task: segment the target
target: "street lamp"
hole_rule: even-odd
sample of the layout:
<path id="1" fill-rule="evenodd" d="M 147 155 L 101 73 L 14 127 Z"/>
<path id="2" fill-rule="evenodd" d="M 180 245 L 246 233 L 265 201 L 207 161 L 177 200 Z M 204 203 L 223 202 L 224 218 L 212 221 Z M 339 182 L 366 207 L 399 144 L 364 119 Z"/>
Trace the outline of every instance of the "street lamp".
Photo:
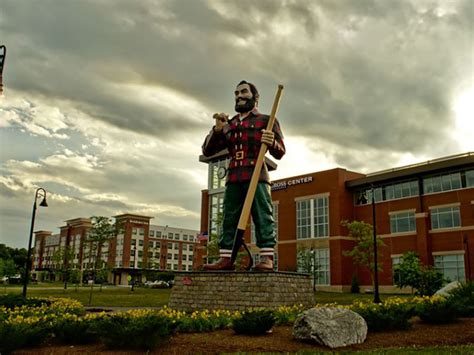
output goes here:
<path id="1" fill-rule="evenodd" d="M 312 256 L 313 276 L 313 292 L 317 291 L 316 290 L 316 253 L 314 249 L 312 247 L 310 251 L 310 252 Z"/>
<path id="2" fill-rule="evenodd" d="M 46 191 L 42 188 L 38 188 L 35 193 L 32 215 L 31 225 L 29 237 L 29 241 L 27 253 L 27 257 L 24 274 L 23 287 L 23 298 L 26 299 L 28 281 L 29 277 L 29 271 L 31 267 L 31 259 L 32 239 L 34 227 L 35 218 L 37 206 L 37 201 L 38 197 L 42 197 L 43 199 L 41 203 L 40 202 L 40 207 L 48 207 L 46 200 Z"/>
<path id="3" fill-rule="evenodd" d="M 135 279 L 135 274 L 134 269 L 135 271 L 136 255 L 137 250 L 136 245 L 136 239 L 135 242 L 133 246 L 134 256 L 133 268 L 132 285 L 131 291 L 134 291 Z"/>
<path id="4" fill-rule="evenodd" d="M 3 91 L 3 70 L 5 62 L 6 56 L 6 48 L 4 45 L 0 45 L 0 95 L 2 95 Z"/>
<path id="5" fill-rule="evenodd" d="M 381 303 L 379 292 L 378 272 L 377 249 L 376 226 L 376 218 L 375 197 L 374 188 L 371 184 L 371 201 L 372 207 L 373 241 L 374 267 L 374 298 L 373 303 Z M 367 204 L 368 200 L 365 193 L 360 197 L 362 203 Z"/>

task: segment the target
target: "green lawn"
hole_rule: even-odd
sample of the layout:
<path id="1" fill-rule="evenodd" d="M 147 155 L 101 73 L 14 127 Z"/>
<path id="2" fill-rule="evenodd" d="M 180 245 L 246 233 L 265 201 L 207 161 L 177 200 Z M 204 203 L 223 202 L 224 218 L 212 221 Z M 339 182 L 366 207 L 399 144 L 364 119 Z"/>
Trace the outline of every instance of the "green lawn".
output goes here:
<path id="1" fill-rule="evenodd" d="M 153 289 L 137 287 L 133 293 L 128 287 L 104 286 L 100 292 L 99 286 L 96 286 L 93 291 L 92 302 L 91 306 L 104 307 L 160 307 L 168 304 L 171 289 Z M 33 297 L 45 297 L 49 296 L 58 297 L 68 297 L 80 301 L 83 305 L 88 306 L 89 299 L 90 287 L 85 286 L 76 288 L 74 285 L 69 285 L 67 290 L 63 290 L 63 283 L 41 283 L 36 285 L 33 284 L 28 286 L 28 296 Z M 322 292 L 317 291 L 315 295 L 315 303 L 322 304 L 329 303 L 350 304 L 355 300 L 373 300 L 373 294 L 358 294 L 344 293 Z M 5 288 L 3 287 L 2 293 L 21 293 L 23 288 L 19 285 L 10 285 Z M 410 297 L 410 295 L 390 295 L 380 294 L 382 300 L 388 297 L 396 296 L 405 297 Z"/>
<path id="2" fill-rule="evenodd" d="M 153 289 L 141 287 L 136 287 L 133 292 L 127 287 L 117 287 L 113 286 L 103 287 L 101 291 L 98 285 L 93 290 L 91 306 L 98 307 L 114 306 L 119 307 L 160 307 L 168 304 L 170 293 L 170 289 Z M 63 284 L 55 283 L 57 284 L 42 284 L 29 286 L 27 293 L 28 297 L 66 297 L 78 300 L 85 306 L 89 306 L 90 287 L 82 287 L 68 286 L 67 290 L 62 289 Z M 7 293 L 16 293 L 21 294 L 23 288 L 19 287 L 7 286 Z"/>
<path id="3" fill-rule="evenodd" d="M 350 352 L 356 354 L 385 355 L 397 355 L 401 354 L 406 355 L 438 355 L 467 354 L 474 354 L 474 345 L 456 345 L 454 346 L 428 347 L 426 348 L 416 348 L 412 349 L 406 348 L 391 348 L 370 350 L 358 351 Z M 312 352 L 300 351 L 295 354 L 300 355 L 325 355 L 329 352 Z M 350 353 L 348 352 L 342 352 L 345 354 Z"/>

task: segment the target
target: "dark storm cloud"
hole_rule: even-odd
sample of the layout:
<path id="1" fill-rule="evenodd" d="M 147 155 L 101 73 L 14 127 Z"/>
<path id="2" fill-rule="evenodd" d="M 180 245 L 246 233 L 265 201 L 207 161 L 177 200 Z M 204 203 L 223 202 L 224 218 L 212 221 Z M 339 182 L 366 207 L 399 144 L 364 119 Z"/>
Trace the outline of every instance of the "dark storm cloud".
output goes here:
<path id="1" fill-rule="evenodd" d="M 403 155 L 438 157 L 456 153 L 459 146 L 451 134 L 455 121 L 452 105 L 460 90 L 472 86 L 474 4 L 472 0 L 447 1 L 413 0 L 400 1 L 356 0 L 221 0 L 118 1 L 2 0 L 0 4 L 0 41 L 8 47 L 8 57 L 4 74 L 5 91 L 39 106 L 59 107 L 68 127 L 61 128 L 57 118 L 52 128 L 29 113 L 34 107 L 7 105 L 4 113 L 19 115 L 7 129 L 43 139 L 56 148 L 54 153 L 43 148 L 33 157 L 23 154 L 4 153 L 0 194 L 11 205 L 27 197 L 21 191 L 38 182 L 48 183 L 62 191 L 74 187 L 86 196 L 71 195 L 72 203 L 50 220 L 64 220 L 94 209 L 93 214 L 114 214 L 116 209 L 159 209 L 159 203 L 196 212 L 200 209 L 199 179 L 193 180 L 191 172 L 205 173 L 205 166 L 197 162 L 201 141 L 213 122 L 210 118 L 215 111 L 233 113 L 233 88 L 242 78 L 254 82 L 261 93 L 260 108 L 269 113 L 277 84 L 286 85 L 279 116 L 286 138 L 301 137 L 314 156 L 319 153 L 338 166 L 360 171 L 393 167 Z M 162 213 L 173 221 L 180 221 L 169 209 Z M 138 143 L 155 143 L 143 148 L 133 148 Z M 20 143 L 39 145 L 38 138 Z M 8 211 L 9 218 L 3 225 L 14 226 Z M 304 162 L 308 166 L 319 162 Z"/>

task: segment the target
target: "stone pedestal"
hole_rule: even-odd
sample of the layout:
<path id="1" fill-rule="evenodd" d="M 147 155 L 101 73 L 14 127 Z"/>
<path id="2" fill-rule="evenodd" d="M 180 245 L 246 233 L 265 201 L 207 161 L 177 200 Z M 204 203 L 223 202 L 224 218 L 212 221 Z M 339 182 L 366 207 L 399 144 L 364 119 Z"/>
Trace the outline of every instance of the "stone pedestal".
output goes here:
<path id="1" fill-rule="evenodd" d="M 306 308 L 310 308 L 315 304 L 310 275 L 306 274 L 287 272 L 274 272 L 270 273 L 256 272 L 177 272 L 169 301 L 169 308 L 185 311 L 189 311 L 209 309 L 245 310 L 251 308 L 261 307 L 275 309 L 282 305 L 290 306 L 301 304 Z"/>

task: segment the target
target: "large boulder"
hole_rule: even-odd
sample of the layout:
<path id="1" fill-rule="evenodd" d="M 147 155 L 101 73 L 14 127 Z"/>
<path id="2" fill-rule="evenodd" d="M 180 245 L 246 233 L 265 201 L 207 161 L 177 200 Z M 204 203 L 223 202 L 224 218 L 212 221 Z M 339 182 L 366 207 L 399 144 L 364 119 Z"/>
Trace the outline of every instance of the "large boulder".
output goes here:
<path id="1" fill-rule="evenodd" d="M 365 341 L 367 334 L 367 325 L 364 319 L 358 314 L 350 310 L 342 308 L 316 307 L 305 311 L 296 320 L 293 327 L 293 334 L 294 338 L 307 341 L 312 340 L 319 344 L 333 348 L 342 347 L 354 344 L 359 344 Z"/>
<path id="2" fill-rule="evenodd" d="M 462 285 L 461 284 L 459 281 L 454 281 L 447 284 L 447 285 L 437 291 L 436 291 L 434 295 L 440 295 L 438 296 L 448 297 L 450 291 Z"/>

